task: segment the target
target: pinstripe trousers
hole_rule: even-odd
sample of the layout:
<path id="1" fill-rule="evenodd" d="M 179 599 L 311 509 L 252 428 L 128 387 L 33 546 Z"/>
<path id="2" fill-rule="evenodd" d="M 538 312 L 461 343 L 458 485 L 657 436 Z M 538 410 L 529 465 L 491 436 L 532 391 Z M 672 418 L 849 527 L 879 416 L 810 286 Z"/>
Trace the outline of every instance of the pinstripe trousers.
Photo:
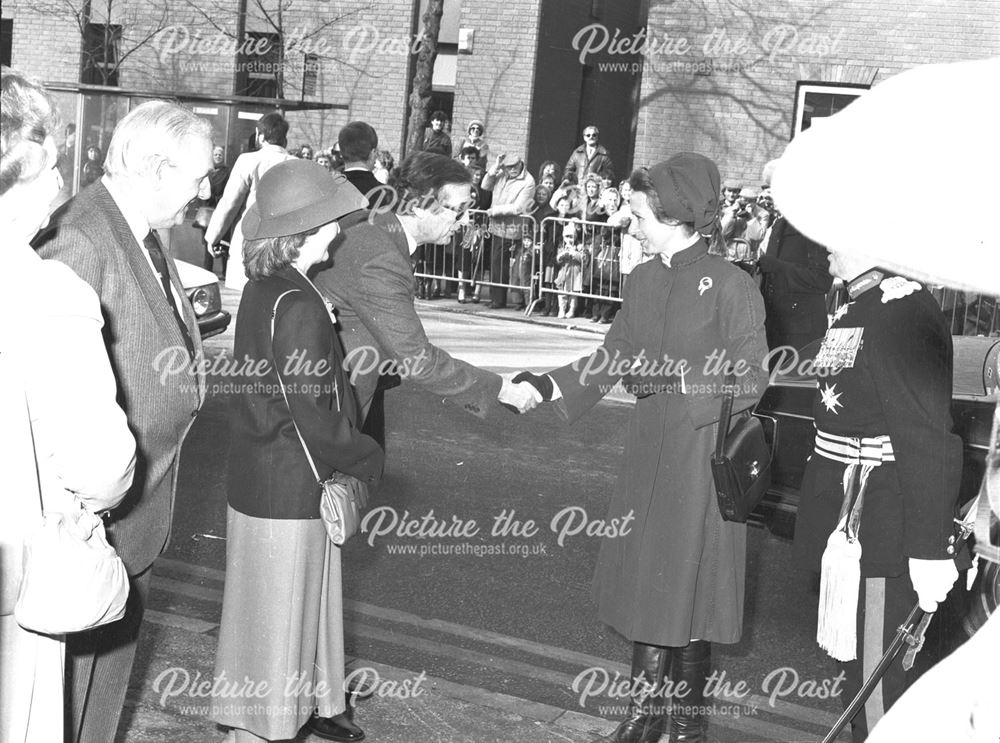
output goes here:
<path id="1" fill-rule="evenodd" d="M 855 661 L 837 663 L 845 675 L 841 700 L 846 708 L 876 666 L 917 600 L 907 573 L 896 577 L 863 577 L 861 581 L 857 622 L 857 657 Z M 914 679 L 902 669 L 902 652 L 888 668 L 880 684 L 876 686 L 868 701 L 852 722 L 852 743 L 862 743 L 887 710 L 894 704 Z"/>
<path id="2" fill-rule="evenodd" d="M 67 636 L 66 691 L 66 742 L 71 743 L 113 743 L 122 711 L 139 637 L 139 633 L 148 596 L 152 566 L 138 575 L 130 577 L 130 592 L 125 615 L 120 621 L 89 631 Z"/>

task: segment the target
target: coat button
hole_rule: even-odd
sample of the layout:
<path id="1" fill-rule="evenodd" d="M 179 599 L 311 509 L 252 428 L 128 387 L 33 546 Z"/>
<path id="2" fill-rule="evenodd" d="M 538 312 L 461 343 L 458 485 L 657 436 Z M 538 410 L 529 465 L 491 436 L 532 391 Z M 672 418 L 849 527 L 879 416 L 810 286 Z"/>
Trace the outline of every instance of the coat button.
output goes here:
<path id="1" fill-rule="evenodd" d="M 955 551 L 955 550 L 953 546 L 949 546 L 946 551 L 949 555 L 953 555 Z"/>
<path id="2" fill-rule="evenodd" d="M 948 543 L 950 544 L 954 544 L 955 542 L 955 536 L 953 535 L 948 538 Z"/>
<path id="3" fill-rule="evenodd" d="M 197 416 L 199 411 L 196 409 L 191 412 L 191 417 L 194 418 Z"/>

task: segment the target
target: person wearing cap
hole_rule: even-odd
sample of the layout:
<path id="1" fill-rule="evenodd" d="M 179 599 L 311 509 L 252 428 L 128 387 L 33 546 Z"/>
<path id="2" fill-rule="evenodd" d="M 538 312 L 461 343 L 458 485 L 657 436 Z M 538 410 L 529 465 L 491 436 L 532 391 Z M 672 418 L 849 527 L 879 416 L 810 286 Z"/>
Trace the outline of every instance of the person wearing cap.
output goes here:
<path id="1" fill-rule="evenodd" d="M 498 404 L 507 404 L 524 413 L 536 404 L 529 385 L 512 383 L 510 379 L 460 361 L 430 342 L 414 306 L 415 283 L 411 259 L 419 244 L 447 244 L 462 229 L 469 225 L 468 210 L 472 202 L 471 174 L 459 161 L 441 155 L 419 152 L 405 158 L 390 183 L 395 190 L 394 212 L 356 214 L 344 220 L 344 234 L 332 248 L 332 265 L 319 271 L 314 279 L 318 288 L 338 309 L 341 338 L 348 352 L 347 360 L 363 411 L 367 414 L 380 372 L 394 367 L 405 380 L 453 402 L 471 414 L 483 419 L 497 412 Z"/>
<path id="2" fill-rule="evenodd" d="M 492 234 L 491 271 L 492 281 L 497 284 L 507 284 L 510 280 L 510 261 L 513 254 L 520 246 L 524 231 L 532 229 L 533 222 L 529 217 L 534 205 L 535 181 L 520 156 L 513 156 L 508 161 L 506 153 L 497 156 L 494 165 L 483 177 L 481 188 L 492 193 L 491 204 L 487 211 L 490 218 L 490 229 Z M 506 308 L 508 291 L 507 286 L 491 286 L 491 309 Z M 522 310 L 527 303 L 528 292 L 511 289 L 511 300 Z"/>
<path id="3" fill-rule="evenodd" d="M 459 144 L 456 150 L 456 156 L 457 158 L 466 147 L 473 147 L 478 153 L 478 164 L 485 170 L 489 164 L 490 150 L 489 145 L 485 137 L 485 125 L 483 121 L 478 119 L 472 119 L 467 126 L 467 135 Z"/>
<path id="4" fill-rule="evenodd" d="M 742 188 L 742 184 L 736 179 L 732 178 L 728 178 L 724 181 L 722 191 L 723 203 L 722 205 L 723 209 L 731 206 L 735 203 Z"/>
<path id="5" fill-rule="evenodd" d="M 560 416 L 572 423 L 592 407 L 621 379 L 637 397 L 628 431 L 621 474 L 612 495 L 607 523 L 631 524 L 617 537 L 603 539 L 593 584 L 599 617 L 632 642 L 633 694 L 627 718 L 605 742 L 653 743 L 666 731 L 670 699 L 663 696 L 665 678 L 685 683 L 688 694 L 674 700 L 670 720 L 670 741 L 705 742 L 704 693 L 710 670 L 710 642 L 737 643 L 742 633 L 747 525 L 723 520 L 718 507 L 710 463 L 729 370 L 737 375 L 734 412 L 752 408 L 764 391 L 766 380 L 762 364 L 766 351 L 763 303 L 751 277 L 708 249 L 710 240 L 717 244 L 720 180 L 716 164 L 702 155 L 681 152 L 647 170 L 637 170 L 630 177 L 633 232 L 654 259 L 636 266 L 625 284 L 623 304 L 601 346 L 594 353 L 542 376 L 524 372 L 514 379 L 532 382 L 542 400 L 553 400 Z M 659 694 L 646 694 L 650 684 Z"/>
<path id="6" fill-rule="evenodd" d="M 286 151 L 288 123 L 278 112 L 272 112 L 262 116 L 256 123 L 256 151 L 241 154 L 235 161 L 221 198 L 208 224 L 204 238 L 209 248 L 214 248 L 221 240 L 245 203 L 247 210 L 251 207 L 256 196 L 256 188 L 262 175 L 270 168 L 279 163 L 294 157 Z M 232 231 L 225 280 L 226 288 L 241 290 L 246 282 L 242 258 L 242 234 L 238 222 Z"/>
<path id="7" fill-rule="evenodd" d="M 794 545 L 797 566 L 821 575 L 817 643 L 833 657 L 845 678 L 842 699 L 845 704 L 855 696 L 917 600 L 925 611 L 934 611 L 969 560 L 953 529 L 962 472 L 962 441 L 953 431 L 951 412 L 953 352 L 949 326 L 934 297 L 921 285 L 876 266 L 873 259 L 844 253 L 830 245 L 830 273 L 846 282 L 849 302 L 837 311 L 813 363 L 819 382 L 812 410 L 816 428 L 814 451 L 803 476 Z M 865 707 L 852 722 L 853 740 L 859 743 L 911 682 L 900 657 L 889 667 Z"/>
<path id="8" fill-rule="evenodd" d="M 336 329 L 334 313 L 307 276 L 309 269 L 327 259 L 329 246 L 341 230 L 337 219 L 365 208 L 367 200 L 340 174 L 331 174 L 313 161 L 296 159 L 277 164 L 261 177 L 255 202 L 243 217 L 244 261 L 248 282 L 240 302 L 235 329 L 234 356 L 251 361 L 261 373 L 242 377 L 231 407 L 231 442 L 226 483 L 228 496 L 226 577 L 215 671 L 216 678 L 250 679 L 261 692 L 250 703 L 223 696 L 215 699 L 211 719 L 232 729 L 230 740 L 236 743 L 293 739 L 304 725 L 322 739 L 360 742 L 365 734 L 352 723 L 345 707 L 340 548 L 329 541 L 320 514 L 320 481 L 337 470 L 374 486 L 382 474 L 383 452 L 375 441 L 360 431 L 361 411 L 343 364 L 344 354 Z"/>

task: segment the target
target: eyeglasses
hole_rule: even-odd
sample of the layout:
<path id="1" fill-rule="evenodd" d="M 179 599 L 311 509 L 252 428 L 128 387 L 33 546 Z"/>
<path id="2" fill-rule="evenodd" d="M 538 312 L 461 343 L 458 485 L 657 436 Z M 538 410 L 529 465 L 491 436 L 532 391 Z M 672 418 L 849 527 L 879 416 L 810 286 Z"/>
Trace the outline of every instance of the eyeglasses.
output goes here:
<path id="1" fill-rule="evenodd" d="M 596 138 L 598 137 L 598 133 L 594 132 L 589 132 L 591 133 L 585 133 L 584 136 L 586 138 Z"/>
<path id="2" fill-rule="evenodd" d="M 471 201 L 458 208 L 450 206 L 438 201 L 439 205 L 444 209 L 452 213 L 456 221 L 460 221 L 468 212 L 472 205 Z"/>
<path id="3" fill-rule="evenodd" d="M 482 128 L 478 126 L 471 126 L 470 128 L 469 126 L 469 131 L 477 131 L 481 132 Z"/>

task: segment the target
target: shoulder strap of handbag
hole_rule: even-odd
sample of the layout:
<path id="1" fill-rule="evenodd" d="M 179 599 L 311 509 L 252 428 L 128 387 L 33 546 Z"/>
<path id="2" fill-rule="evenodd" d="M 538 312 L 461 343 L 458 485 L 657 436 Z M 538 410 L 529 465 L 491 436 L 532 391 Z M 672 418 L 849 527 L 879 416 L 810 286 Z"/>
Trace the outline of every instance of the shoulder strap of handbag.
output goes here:
<path id="1" fill-rule="evenodd" d="M 35 477 L 36 490 L 39 502 L 41 514 L 44 518 L 45 512 L 44 501 L 42 496 L 41 485 L 40 472 L 38 464 L 38 458 L 36 445 L 31 417 L 30 408 L 26 391 L 24 397 L 29 433 L 31 439 Z"/>
<path id="2" fill-rule="evenodd" d="M 277 309 L 281 299 L 290 294 L 302 291 L 297 289 L 293 289 L 285 292 L 278 296 L 274 305 L 271 316 L 270 336 L 272 355 L 274 362 L 275 373 L 278 378 L 280 388 L 297 434 L 311 468 L 317 481 L 322 483 L 313 459 L 303 438 L 295 420 L 285 391 L 285 387 L 279 371 L 279 366 L 278 361 L 274 354 L 273 345 Z M 338 409 L 340 411 L 340 400 L 339 391 L 335 387 L 335 393 Z"/>
<path id="3" fill-rule="evenodd" d="M 735 373 L 728 373 L 725 379 L 726 392 L 722 401 L 721 411 L 717 433 L 715 451 L 715 458 L 718 459 L 722 457 L 724 448 L 725 440 L 729 430 L 732 408 L 734 402 L 735 384 Z"/>

